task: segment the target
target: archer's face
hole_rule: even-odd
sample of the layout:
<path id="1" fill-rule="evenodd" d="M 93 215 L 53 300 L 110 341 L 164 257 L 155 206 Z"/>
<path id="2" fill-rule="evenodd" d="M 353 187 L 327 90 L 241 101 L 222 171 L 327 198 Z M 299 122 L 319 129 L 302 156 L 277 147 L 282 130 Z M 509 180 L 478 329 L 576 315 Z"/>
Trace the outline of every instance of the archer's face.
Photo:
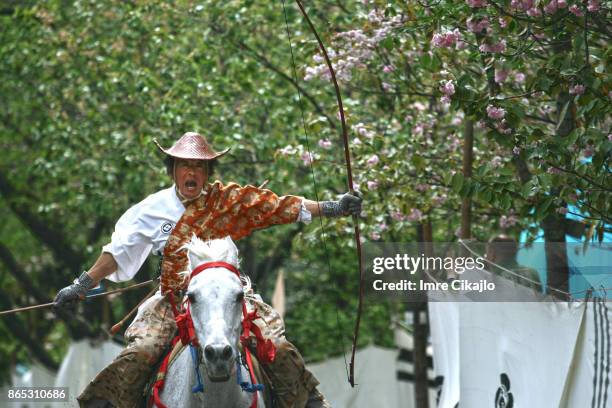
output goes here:
<path id="1" fill-rule="evenodd" d="M 174 167 L 174 180 L 181 194 L 187 199 L 192 199 L 197 198 L 208 178 L 206 161 L 200 160 L 196 160 L 176 159 Z"/>

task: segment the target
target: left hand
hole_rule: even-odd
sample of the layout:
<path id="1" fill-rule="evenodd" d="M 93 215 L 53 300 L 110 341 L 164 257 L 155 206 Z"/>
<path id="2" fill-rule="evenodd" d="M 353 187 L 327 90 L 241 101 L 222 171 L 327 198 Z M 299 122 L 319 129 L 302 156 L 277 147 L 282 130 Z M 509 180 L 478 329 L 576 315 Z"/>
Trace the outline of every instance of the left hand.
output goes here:
<path id="1" fill-rule="evenodd" d="M 347 215 L 360 216 L 362 209 L 362 198 L 355 193 L 347 193 L 342 196 L 338 202 L 340 208 L 343 214 L 343 215 Z"/>

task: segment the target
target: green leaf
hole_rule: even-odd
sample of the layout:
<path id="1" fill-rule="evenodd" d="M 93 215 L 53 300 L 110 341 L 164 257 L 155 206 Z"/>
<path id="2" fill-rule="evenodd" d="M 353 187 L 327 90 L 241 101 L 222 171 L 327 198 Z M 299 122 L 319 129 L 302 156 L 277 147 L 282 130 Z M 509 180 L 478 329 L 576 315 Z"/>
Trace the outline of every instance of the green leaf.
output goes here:
<path id="1" fill-rule="evenodd" d="M 451 185 L 452 188 L 455 193 L 460 193 L 462 187 L 464 183 L 464 177 L 462 173 L 458 172 L 454 174 L 452 178 Z"/>
<path id="2" fill-rule="evenodd" d="M 559 119 L 556 127 L 555 130 L 558 130 L 561 125 L 564 121 L 565 116 L 567 112 L 569 106 L 571 102 L 571 99 L 564 104 L 564 105 L 559 116 Z"/>

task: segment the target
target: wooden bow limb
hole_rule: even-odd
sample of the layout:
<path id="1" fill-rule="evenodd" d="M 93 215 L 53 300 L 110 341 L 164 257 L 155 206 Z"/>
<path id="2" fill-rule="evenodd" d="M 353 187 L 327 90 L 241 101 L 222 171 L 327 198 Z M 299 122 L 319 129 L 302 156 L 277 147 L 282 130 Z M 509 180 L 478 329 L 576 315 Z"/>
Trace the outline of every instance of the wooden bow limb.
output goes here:
<path id="1" fill-rule="evenodd" d="M 301 1 L 302 0 L 295 0 L 304 18 L 316 39 L 329 71 L 335 90 L 339 114 L 342 127 L 342 139 L 344 147 L 348 189 L 351 194 L 354 194 L 354 186 L 352 174 L 349 145 L 348 140 L 348 133 L 340 89 L 333 66 L 326 49 L 314 25 L 310 19 Z M 365 284 L 365 276 L 362 261 L 362 255 L 359 224 L 359 220 L 357 215 L 353 215 L 354 232 L 359 268 L 359 293 L 357 313 L 353 337 L 351 356 L 349 367 L 349 376 L 348 380 L 352 388 L 355 386 L 355 377 L 354 373 L 356 349 L 357 348 L 363 304 L 363 300 Z"/>
<path id="2" fill-rule="evenodd" d="M 157 281 L 156 279 L 151 280 L 123 288 L 121 288 L 106 292 L 88 296 L 81 300 L 89 299 L 93 299 L 107 296 L 113 294 L 125 292 L 134 289 L 142 287 Z M 55 302 L 51 302 L 43 304 L 25 307 L 2 311 L 0 311 L 0 315 L 6 315 L 19 312 L 32 310 L 50 307 L 55 305 Z"/>

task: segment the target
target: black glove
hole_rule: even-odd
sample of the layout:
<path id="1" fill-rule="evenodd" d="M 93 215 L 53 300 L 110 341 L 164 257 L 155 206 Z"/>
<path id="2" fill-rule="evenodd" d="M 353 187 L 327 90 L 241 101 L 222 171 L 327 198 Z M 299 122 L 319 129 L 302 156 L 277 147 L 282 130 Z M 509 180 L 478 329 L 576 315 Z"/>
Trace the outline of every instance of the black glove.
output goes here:
<path id="1" fill-rule="evenodd" d="M 321 213 L 323 216 L 330 217 L 337 217 L 349 215 L 355 215 L 359 216 L 361 212 L 362 199 L 359 197 L 350 193 L 346 193 L 337 201 L 326 201 L 320 203 Z"/>
<path id="2" fill-rule="evenodd" d="M 75 282 L 59 291 L 54 300 L 55 303 L 54 308 L 74 308 L 78 300 L 84 298 L 87 292 L 94 282 L 86 272 L 83 272 Z"/>

